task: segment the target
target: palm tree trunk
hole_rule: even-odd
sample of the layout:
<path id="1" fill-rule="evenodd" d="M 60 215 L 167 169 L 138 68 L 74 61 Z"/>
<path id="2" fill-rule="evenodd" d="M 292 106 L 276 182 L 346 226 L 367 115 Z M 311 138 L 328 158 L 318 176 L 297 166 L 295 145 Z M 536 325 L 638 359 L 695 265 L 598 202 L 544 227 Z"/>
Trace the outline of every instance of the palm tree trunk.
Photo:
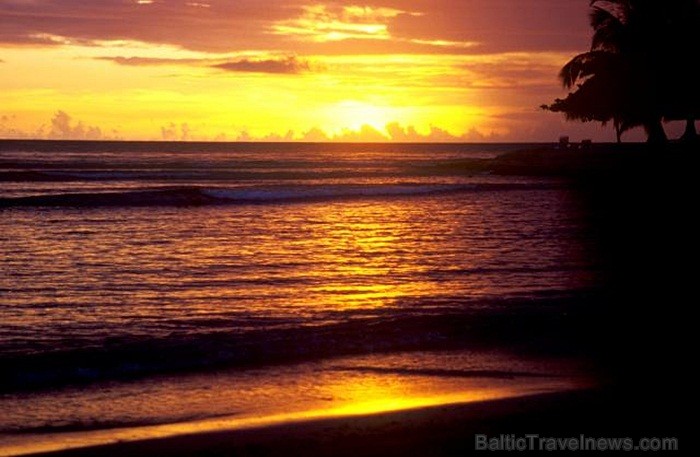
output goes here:
<path id="1" fill-rule="evenodd" d="M 668 140 L 660 118 L 658 118 L 651 120 L 647 121 L 644 125 L 645 130 L 648 136 L 647 139 L 647 143 L 653 145 L 661 145 L 666 144 Z"/>
<path id="2" fill-rule="evenodd" d="M 621 139 L 622 133 L 622 126 L 620 121 L 616 119 L 614 121 L 614 127 L 616 135 L 617 144 L 621 144 L 622 143 Z"/>
<path id="3" fill-rule="evenodd" d="M 686 121 L 686 126 L 685 131 L 681 138 L 681 141 L 691 143 L 698 141 L 698 136 L 695 125 L 695 119 L 689 117 Z"/>

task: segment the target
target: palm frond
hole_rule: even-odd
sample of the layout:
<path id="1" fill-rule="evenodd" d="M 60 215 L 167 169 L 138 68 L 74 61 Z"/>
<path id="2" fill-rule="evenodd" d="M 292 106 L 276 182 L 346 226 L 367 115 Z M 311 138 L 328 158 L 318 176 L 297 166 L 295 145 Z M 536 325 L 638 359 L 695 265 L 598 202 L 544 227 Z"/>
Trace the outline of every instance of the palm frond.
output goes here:
<path id="1" fill-rule="evenodd" d="M 604 50 L 612 52 L 620 52 L 625 45 L 627 40 L 626 33 L 626 26 L 617 18 L 609 12 L 604 10 L 594 9 L 591 13 L 591 23 L 594 28 L 594 32 L 591 45 L 591 50 Z"/>
<path id="2" fill-rule="evenodd" d="M 568 89 L 572 88 L 581 77 L 582 70 L 590 53 L 578 54 L 563 66 L 559 73 L 559 77 L 564 87 Z"/>
<path id="3" fill-rule="evenodd" d="M 615 54 L 601 50 L 596 50 L 574 56 L 560 71 L 559 77 L 564 87 L 568 89 L 572 88 L 578 82 L 594 75 L 610 71 L 617 67 Z"/>
<path id="4" fill-rule="evenodd" d="M 603 10 L 608 12 L 623 24 L 627 22 L 633 9 L 635 9 L 636 2 L 633 0 L 592 0 L 590 3 L 591 8 Z"/>
<path id="5" fill-rule="evenodd" d="M 557 99 L 550 105 L 546 105 L 541 108 L 550 111 L 563 113 L 567 120 L 577 120 L 585 122 L 596 121 L 604 124 L 614 119 L 619 125 L 621 120 L 628 120 L 624 106 L 625 92 L 621 90 L 615 75 L 607 74 L 587 79 L 580 84 L 576 91 L 570 93 L 563 99 Z"/>
<path id="6" fill-rule="evenodd" d="M 615 15 L 612 11 L 599 5 L 597 5 L 592 7 L 589 16 L 589 20 L 590 24 L 593 29 L 597 29 L 603 26 L 607 25 L 612 22 L 616 22 L 621 23 L 620 18 Z"/>

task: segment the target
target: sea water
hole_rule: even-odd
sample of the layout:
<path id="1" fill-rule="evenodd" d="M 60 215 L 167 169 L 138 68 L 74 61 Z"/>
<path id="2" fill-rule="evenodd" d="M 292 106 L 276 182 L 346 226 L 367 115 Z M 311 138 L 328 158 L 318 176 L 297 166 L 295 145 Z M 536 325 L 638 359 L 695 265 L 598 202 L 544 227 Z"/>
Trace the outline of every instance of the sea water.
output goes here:
<path id="1" fill-rule="evenodd" d="M 560 377 L 571 368 L 536 354 L 558 345 L 539 341 L 584 296 L 596 287 L 600 265 L 581 204 L 568 182 L 547 178 L 493 176 L 484 165 L 491 158 L 529 145 L 228 144 L 190 143 L 1 142 L 0 151 L 0 362 L 4 370 L 0 383 L 0 441 L 16 444 L 61 433 L 210 420 L 220 417 L 273 417 L 282 413 L 340 409 L 362 404 L 387 409 L 387 403 L 468 392 L 460 398 L 482 398 L 572 386 Z"/>

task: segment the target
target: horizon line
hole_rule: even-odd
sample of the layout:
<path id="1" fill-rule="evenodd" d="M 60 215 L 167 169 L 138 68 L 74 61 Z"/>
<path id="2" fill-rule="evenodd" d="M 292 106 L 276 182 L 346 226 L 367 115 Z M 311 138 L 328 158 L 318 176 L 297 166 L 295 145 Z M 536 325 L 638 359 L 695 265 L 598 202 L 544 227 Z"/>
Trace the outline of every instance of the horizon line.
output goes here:
<path id="1" fill-rule="evenodd" d="M 288 141 L 272 141 L 258 140 L 244 141 L 232 140 L 228 141 L 214 140 L 174 140 L 152 139 L 148 140 L 140 139 L 136 140 L 120 139 L 58 139 L 36 138 L 0 138 L 0 142 L 6 143 L 10 142 L 19 143 L 23 142 L 46 143 L 54 142 L 71 143 L 148 143 L 171 144 L 309 144 L 316 144 L 359 145 L 363 144 L 372 145 L 482 145 L 537 144 L 546 145 L 557 144 L 559 140 L 545 141 L 428 141 L 337 141 L 333 140 L 323 141 L 302 141 L 298 140 Z M 594 144 L 616 144 L 612 141 L 599 141 Z M 644 142 L 629 141 L 622 144 L 644 144 Z"/>

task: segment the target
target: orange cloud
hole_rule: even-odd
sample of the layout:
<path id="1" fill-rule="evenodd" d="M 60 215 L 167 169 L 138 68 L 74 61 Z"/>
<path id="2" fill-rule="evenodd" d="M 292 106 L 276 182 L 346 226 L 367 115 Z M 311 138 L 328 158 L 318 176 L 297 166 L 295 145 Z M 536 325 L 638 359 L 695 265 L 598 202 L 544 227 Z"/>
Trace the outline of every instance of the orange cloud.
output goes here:
<path id="1" fill-rule="evenodd" d="M 315 127 L 303 133 L 301 137 L 301 141 L 308 142 L 324 142 L 329 141 L 330 138 L 328 136 L 324 131 L 317 127 Z"/>
<path id="2" fill-rule="evenodd" d="M 111 129 L 109 135 L 99 126 L 85 124 L 81 121 L 74 122 L 73 118 L 63 110 L 58 110 L 51 119 L 48 128 L 48 132 L 46 125 L 42 125 L 35 130 L 27 130 L 16 126 L 19 118 L 15 115 L 4 115 L 0 116 L 0 138 L 5 139 L 22 139 L 26 138 L 68 140 L 111 140 L 120 139 L 119 133 L 115 129 Z"/>
<path id="3" fill-rule="evenodd" d="M 319 42 L 338 41 L 353 39 L 386 40 L 391 38 L 388 30 L 390 20 L 402 14 L 418 14 L 390 8 L 366 6 L 349 6 L 316 4 L 301 7 L 302 13 L 298 17 L 275 22 L 270 29 L 273 34 L 289 36 L 295 38 Z"/>
<path id="4" fill-rule="evenodd" d="M 192 133 L 189 124 L 185 122 L 178 125 L 172 122 L 167 125 L 160 128 L 161 134 L 161 139 L 168 141 L 187 141 L 192 139 Z"/>
<path id="5" fill-rule="evenodd" d="M 135 66 L 184 65 L 193 65 L 212 64 L 219 61 L 218 60 L 212 59 L 188 58 L 175 58 L 153 57 L 146 57 L 134 56 L 130 57 L 118 56 L 100 56 L 93 59 L 98 60 L 109 61 L 120 65 L 129 66 Z"/>
<path id="6" fill-rule="evenodd" d="M 131 66 L 204 66 L 232 72 L 264 73 L 277 74 L 296 74 L 311 71 L 311 66 L 308 61 L 292 56 L 275 57 L 241 58 L 233 60 L 222 58 L 176 58 L 131 56 L 133 57 L 115 56 L 102 56 L 93 58 L 96 60 L 109 61 L 120 65 Z"/>
<path id="7" fill-rule="evenodd" d="M 283 59 L 271 59 L 259 60 L 245 59 L 217 64 L 212 67 L 228 71 L 235 72 L 267 73 L 276 74 L 297 74 L 303 72 L 309 71 L 310 67 L 307 61 L 300 60 L 295 57 L 288 57 Z"/>
<path id="8" fill-rule="evenodd" d="M 72 117 L 65 112 L 59 110 L 54 116 L 51 121 L 51 128 L 47 138 L 53 139 L 72 140 L 98 140 L 105 139 L 101 127 L 86 125 L 79 121 L 74 126 Z"/>
<path id="9" fill-rule="evenodd" d="M 15 139 L 36 137 L 38 132 L 27 132 L 23 130 L 18 128 L 14 125 L 16 121 L 16 115 L 2 115 L 0 118 L 0 138 L 11 138 Z"/>

